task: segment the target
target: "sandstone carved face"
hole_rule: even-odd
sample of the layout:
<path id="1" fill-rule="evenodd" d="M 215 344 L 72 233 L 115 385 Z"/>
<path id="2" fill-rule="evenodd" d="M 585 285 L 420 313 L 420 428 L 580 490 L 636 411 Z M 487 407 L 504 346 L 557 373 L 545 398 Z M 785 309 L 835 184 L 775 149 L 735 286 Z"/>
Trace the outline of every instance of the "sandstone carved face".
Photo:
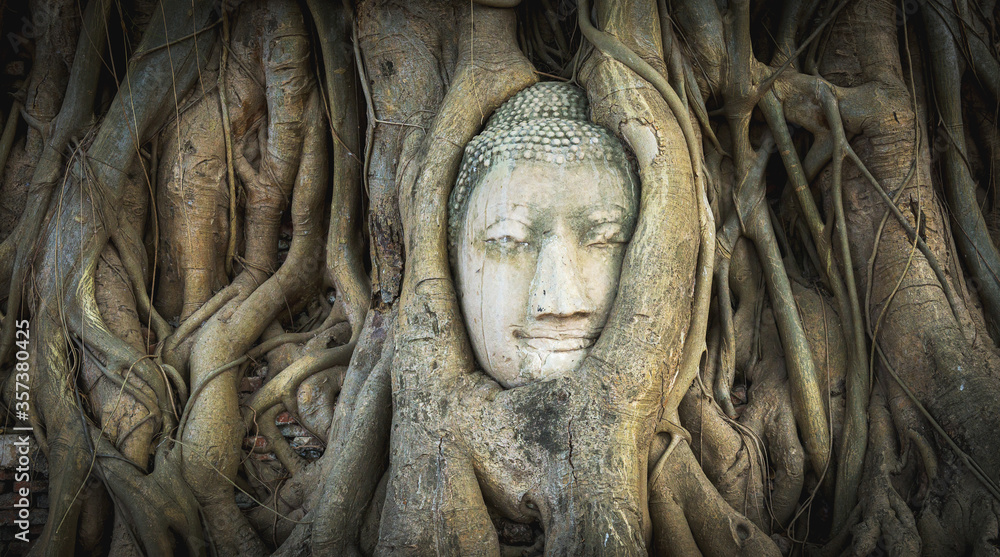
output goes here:
<path id="1" fill-rule="evenodd" d="M 576 371 L 602 331 L 615 298 L 623 256 L 634 227 L 637 202 L 636 189 L 628 172 L 602 161 L 588 160 L 567 164 L 530 160 L 506 161 L 491 166 L 470 193 L 464 217 L 459 223 L 455 262 L 458 292 L 474 352 L 483 369 L 507 389 Z"/>

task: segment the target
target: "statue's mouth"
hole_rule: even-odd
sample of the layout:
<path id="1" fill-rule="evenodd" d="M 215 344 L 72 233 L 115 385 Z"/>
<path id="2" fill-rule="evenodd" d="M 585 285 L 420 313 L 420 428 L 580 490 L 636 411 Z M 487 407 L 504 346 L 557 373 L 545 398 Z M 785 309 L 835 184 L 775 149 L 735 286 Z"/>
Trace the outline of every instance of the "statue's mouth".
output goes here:
<path id="1" fill-rule="evenodd" d="M 588 348 L 594 344 L 596 339 L 586 338 L 577 338 L 555 339 L 544 337 L 530 337 L 524 339 L 525 343 L 530 347 L 539 350 L 554 352 L 569 352 Z"/>
<path id="2" fill-rule="evenodd" d="M 587 331 L 578 329 L 566 330 L 527 330 L 517 329 L 514 333 L 515 338 L 522 340 L 527 346 L 536 350 L 551 352 L 569 352 L 588 349 L 595 343 L 600 331 Z"/>

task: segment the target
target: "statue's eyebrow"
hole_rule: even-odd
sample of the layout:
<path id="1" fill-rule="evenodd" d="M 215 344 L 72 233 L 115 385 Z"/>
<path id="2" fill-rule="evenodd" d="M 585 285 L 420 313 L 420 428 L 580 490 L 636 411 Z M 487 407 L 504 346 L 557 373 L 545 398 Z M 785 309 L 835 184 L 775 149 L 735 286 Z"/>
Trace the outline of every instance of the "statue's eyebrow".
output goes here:
<path id="1" fill-rule="evenodd" d="M 489 218 L 487 228 L 504 221 L 509 220 L 517 222 L 531 229 L 532 224 L 527 216 L 530 212 L 530 206 L 518 203 L 509 208 L 496 210 L 493 217 Z M 493 211 L 487 211 L 488 215 Z"/>
<path id="2" fill-rule="evenodd" d="M 616 204 L 614 204 L 589 213 L 587 216 L 588 220 L 595 223 L 608 222 L 623 222 L 627 220 L 629 213 L 626 208 Z"/>
<path id="3" fill-rule="evenodd" d="M 532 226 L 529 222 L 515 217 L 505 215 L 501 215 L 494 219 L 491 223 L 486 226 L 484 230 L 488 231 L 491 228 L 499 224 L 502 224 L 508 222 L 514 222 L 519 224 L 530 230 Z"/>

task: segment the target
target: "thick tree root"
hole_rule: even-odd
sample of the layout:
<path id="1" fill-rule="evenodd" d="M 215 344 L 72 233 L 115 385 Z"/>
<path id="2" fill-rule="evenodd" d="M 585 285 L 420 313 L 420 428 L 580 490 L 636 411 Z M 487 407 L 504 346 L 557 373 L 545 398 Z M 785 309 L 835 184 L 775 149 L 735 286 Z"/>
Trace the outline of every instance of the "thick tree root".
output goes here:
<path id="1" fill-rule="evenodd" d="M 181 436 L 185 478 L 206 506 L 206 515 L 217 512 L 223 518 L 209 525 L 218 549 L 225 554 L 259 553 L 263 551 L 256 536 L 236 507 L 230 484 L 218 481 L 219 473 L 232 481 L 238 468 L 239 446 L 244 434 L 236 402 L 237 375 L 234 370 L 216 373 L 247 350 L 289 300 L 296 300 L 313 287 L 318 276 L 318 267 L 308 261 L 318 246 L 318 225 L 312 217 L 321 202 L 326 170 L 320 147 L 322 143 L 315 94 L 309 102 L 302 100 L 306 120 L 303 125 L 304 141 L 300 148 L 302 165 L 292 176 L 295 180 L 292 198 L 294 236 L 290 252 L 284 264 L 256 289 L 253 283 L 260 280 L 257 269 L 264 270 L 274 263 L 277 239 L 276 216 L 280 216 L 280 205 L 251 205 L 254 211 L 272 211 L 272 214 L 247 215 L 247 231 L 256 229 L 257 240 L 248 245 L 248 269 L 233 282 L 240 292 L 203 326 L 192 349 L 191 360 L 192 396 Z M 280 203 L 283 197 L 279 194 L 262 192 L 262 196 Z M 218 338 L 229 339 L 223 350 L 213 340 Z M 232 524 L 243 524 L 242 533 L 237 536 Z M 283 187 L 280 182 L 270 187 Z"/>
<path id="2" fill-rule="evenodd" d="M 735 555 L 758 556 L 779 556 L 780 552 L 768 535 L 726 503 L 705 476 L 687 444 L 682 442 L 668 459 L 660 477 L 650 485 L 650 511 L 652 519 L 657 526 L 654 542 L 655 549 L 659 555 L 695 555 L 718 556 Z"/>
<path id="3" fill-rule="evenodd" d="M 921 538 L 917 531 L 917 525 L 912 512 L 892 482 L 892 476 L 900 467 L 896 457 L 897 447 L 893 438 L 894 430 L 884 397 L 879 391 L 874 391 L 870 407 L 870 448 L 868 452 L 862 489 L 859 495 L 862 520 L 853 529 L 853 543 L 851 551 L 853 555 L 869 555 L 879 547 L 888 548 L 890 555 L 917 555 L 921 553 Z"/>

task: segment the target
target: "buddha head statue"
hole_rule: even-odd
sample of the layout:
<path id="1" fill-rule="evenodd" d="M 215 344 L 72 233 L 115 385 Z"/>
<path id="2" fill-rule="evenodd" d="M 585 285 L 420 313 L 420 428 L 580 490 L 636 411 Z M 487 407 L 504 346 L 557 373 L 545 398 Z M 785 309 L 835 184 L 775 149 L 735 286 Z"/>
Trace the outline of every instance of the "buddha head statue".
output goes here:
<path id="1" fill-rule="evenodd" d="M 625 249 L 634 229 L 638 208 L 638 181 L 621 142 L 588 118 L 585 92 L 567 83 L 543 82 L 522 91 L 501 106 L 491 117 L 485 129 L 466 146 L 461 168 L 449 202 L 449 246 L 461 307 L 476 357 L 483 370 L 507 389 L 576 372 L 599 336 L 614 302 Z"/>

